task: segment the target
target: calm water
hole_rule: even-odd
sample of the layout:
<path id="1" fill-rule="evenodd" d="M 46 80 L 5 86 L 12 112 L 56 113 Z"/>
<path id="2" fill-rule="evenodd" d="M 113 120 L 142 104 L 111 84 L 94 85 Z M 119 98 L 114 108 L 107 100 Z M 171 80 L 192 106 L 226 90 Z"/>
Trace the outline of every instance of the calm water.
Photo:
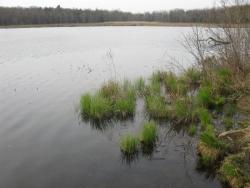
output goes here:
<path id="1" fill-rule="evenodd" d="M 86 91 L 95 91 L 101 83 L 111 78 L 121 80 L 125 78 L 134 79 L 141 75 L 147 77 L 155 70 L 169 67 L 169 63 L 178 61 L 184 66 L 190 65 L 191 61 L 179 42 L 184 34 L 190 32 L 191 28 L 143 27 L 89 27 L 87 28 L 48 28 L 0 30 L 0 170 L 0 187 L 7 188 L 101 188 L 184 188 L 197 188 L 222 187 L 216 179 L 209 179 L 195 170 L 196 162 L 195 138 L 188 137 L 184 131 L 163 123 L 160 127 L 161 131 L 156 149 L 151 156 L 140 156 L 130 163 L 122 158 L 119 147 L 119 140 L 122 135 L 128 132 L 137 132 L 144 120 L 143 101 L 138 100 L 137 111 L 134 120 L 123 122 L 112 122 L 102 129 L 87 122 L 82 122 L 78 112 L 79 97 Z"/>

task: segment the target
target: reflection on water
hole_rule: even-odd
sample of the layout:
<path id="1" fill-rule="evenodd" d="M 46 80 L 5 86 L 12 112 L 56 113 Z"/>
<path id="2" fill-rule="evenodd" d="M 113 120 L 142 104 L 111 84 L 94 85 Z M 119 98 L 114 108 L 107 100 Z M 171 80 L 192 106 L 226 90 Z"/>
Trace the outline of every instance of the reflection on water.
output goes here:
<path id="1" fill-rule="evenodd" d="M 154 188 L 158 187 L 191 188 L 218 188 L 222 185 L 215 179 L 207 179 L 196 170 L 195 139 L 186 135 L 185 131 L 166 122 L 159 123 L 160 133 L 155 147 L 145 152 L 139 152 L 137 156 L 128 159 L 121 157 L 119 142 L 121 136 L 129 132 L 138 133 L 144 120 L 143 101 L 139 98 L 135 116 L 132 120 L 107 122 L 103 123 L 99 122 L 82 121 L 75 109 L 79 102 L 80 97 L 84 92 L 95 92 L 103 82 L 115 77 L 119 80 L 137 78 L 141 76 L 148 77 L 154 70 L 165 68 L 168 55 L 175 56 L 184 66 L 188 66 L 190 58 L 177 41 L 185 33 L 189 32 L 192 28 L 142 27 L 89 27 L 87 28 L 40 28 L 0 30 L 0 154 L 0 187 L 7 188 L 52 188 L 56 187 L 65 188 L 71 187 L 92 188 Z"/>

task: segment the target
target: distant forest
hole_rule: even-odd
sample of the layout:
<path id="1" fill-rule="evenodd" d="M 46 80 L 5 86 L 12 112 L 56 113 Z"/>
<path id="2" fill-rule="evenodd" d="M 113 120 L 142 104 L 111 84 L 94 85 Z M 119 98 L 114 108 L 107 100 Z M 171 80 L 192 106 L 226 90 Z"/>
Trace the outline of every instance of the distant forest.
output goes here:
<path id="1" fill-rule="evenodd" d="M 103 10 L 95 9 L 97 10 L 84 9 L 86 10 L 79 9 L 75 9 L 61 8 L 59 5 L 55 8 L 48 8 L 32 7 L 28 8 L 16 7 L 0 7 L 0 25 L 4 26 L 13 25 L 19 25 L 42 24 L 55 24 L 78 23 L 95 23 L 104 22 L 127 21 L 137 21 L 160 22 L 172 22 L 195 23 L 220 23 L 226 21 L 226 14 L 225 9 L 220 8 L 206 9 L 187 10 L 177 9 L 169 11 L 154 12 L 140 13 L 135 14 L 128 12 L 124 12 L 116 10 L 111 11 Z M 250 23 L 250 5 L 246 5 L 239 7 L 230 7 L 229 9 L 232 11 L 236 11 L 240 8 L 245 10 L 246 14 L 241 18 L 241 22 Z"/>

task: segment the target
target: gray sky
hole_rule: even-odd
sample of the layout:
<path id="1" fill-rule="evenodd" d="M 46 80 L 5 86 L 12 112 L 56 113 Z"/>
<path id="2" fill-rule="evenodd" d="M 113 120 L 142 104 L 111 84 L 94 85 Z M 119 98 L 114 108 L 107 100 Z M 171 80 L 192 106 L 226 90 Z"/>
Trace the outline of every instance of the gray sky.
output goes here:
<path id="1" fill-rule="evenodd" d="M 50 6 L 54 7 L 60 4 L 62 7 L 73 8 L 84 8 L 82 9 L 88 8 L 95 9 L 95 8 L 112 10 L 115 9 L 124 10 L 122 11 L 140 12 L 158 10 L 167 10 L 177 8 L 189 9 L 196 8 L 204 8 L 211 7 L 215 5 L 216 0 L 0 0 L 0 6 L 23 6 L 27 7 L 32 6 L 40 6 L 44 7 L 46 6 Z"/>

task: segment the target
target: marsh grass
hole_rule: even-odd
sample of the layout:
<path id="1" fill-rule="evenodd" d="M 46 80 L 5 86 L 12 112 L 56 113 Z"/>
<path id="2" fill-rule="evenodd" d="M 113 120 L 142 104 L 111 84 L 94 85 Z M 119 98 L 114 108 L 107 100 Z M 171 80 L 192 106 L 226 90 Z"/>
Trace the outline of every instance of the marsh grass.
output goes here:
<path id="1" fill-rule="evenodd" d="M 233 120 L 233 119 L 229 117 L 225 117 L 223 120 L 223 122 L 224 126 L 227 131 L 232 129 L 233 127 L 233 123 L 234 125 Z"/>
<path id="2" fill-rule="evenodd" d="M 209 111 L 205 108 L 199 108 L 197 111 L 198 118 L 200 121 L 201 125 L 203 128 L 212 123 L 212 117 Z"/>
<path id="3" fill-rule="evenodd" d="M 213 126 L 209 125 L 206 130 L 201 133 L 200 138 L 197 149 L 198 149 L 198 153 L 200 154 L 199 164 L 201 167 L 208 168 L 214 167 L 219 158 L 224 155 L 224 154 L 226 147 L 225 143 L 217 138 L 215 134 L 215 131 Z"/>
<path id="4" fill-rule="evenodd" d="M 184 80 L 185 80 L 187 85 L 193 89 L 196 89 L 200 84 L 202 78 L 202 74 L 200 70 L 196 68 L 192 67 L 188 69 L 183 73 L 182 78 Z"/>
<path id="5" fill-rule="evenodd" d="M 114 100 L 120 95 L 121 89 L 121 88 L 118 82 L 112 81 L 108 81 L 107 83 L 103 84 L 100 90 L 99 89 L 99 94 L 105 98 L 109 99 Z"/>
<path id="6" fill-rule="evenodd" d="M 242 153 L 230 155 L 224 159 L 224 160 L 219 170 L 219 173 L 222 180 L 226 182 L 232 187 L 249 187 L 246 185 L 249 185 L 250 181 L 250 176 L 249 161 L 249 157 L 248 153 L 242 152 Z"/>
<path id="7" fill-rule="evenodd" d="M 184 96 L 186 95 L 188 90 L 188 86 L 186 82 L 185 78 L 181 77 L 183 76 L 178 76 L 171 72 L 169 72 L 164 74 L 164 84 L 167 91 L 170 95 L 172 99 L 177 98 L 180 96 Z"/>
<path id="8" fill-rule="evenodd" d="M 222 149 L 224 146 L 223 142 L 222 142 L 213 135 L 208 132 L 203 132 L 200 137 L 201 142 L 205 144 L 207 147 L 217 149 Z"/>
<path id="9" fill-rule="evenodd" d="M 193 125 L 191 125 L 188 130 L 189 137 L 190 136 L 195 136 L 197 132 L 197 126 Z"/>
<path id="10" fill-rule="evenodd" d="M 165 101 L 164 97 L 157 95 L 151 95 L 146 97 L 146 105 L 147 111 L 150 117 L 154 119 L 167 119 L 169 114 L 168 112 L 169 112 L 167 103 Z"/>
<path id="11" fill-rule="evenodd" d="M 145 147 L 152 146 L 154 145 L 157 137 L 157 127 L 155 122 L 153 121 L 148 121 L 150 122 L 145 122 L 143 125 L 143 126 L 142 130 L 140 134 L 140 138 L 141 142 Z"/>
<path id="12" fill-rule="evenodd" d="M 128 135 L 130 134 L 123 136 L 121 139 L 120 144 L 120 148 L 122 152 L 126 155 L 132 155 L 136 153 L 137 151 L 138 153 L 139 145 L 139 141 L 137 137 L 132 135 Z"/>
<path id="13" fill-rule="evenodd" d="M 203 86 L 199 88 L 196 98 L 197 98 L 197 102 L 199 106 L 208 107 L 210 107 L 213 101 L 213 99 L 212 92 L 213 92 L 211 87 L 209 86 Z"/>
<path id="14" fill-rule="evenodd" d="M 177 122 L 186 123 L 191 122 L 195 120 L 196 118 L 195 110 L 193 102 L 191 98 L 185 97 L 186 98 L 181 98 L 175 101 L 174 106 L 174 108 L 173 113 L 175 114 L 175 118 L 179 121 Z"/>
<path id="15" fill-rule="evenodd" d="M 103 120 L 108 118 L 111 117 L 112 113 L 112 108 L 111 104 L 109 100 L 99 95 L 89 96 L 91 95 L 87 94 L 82 96 L 80 106 L 81 104 L 81 110 L 84 115 L 85 116 L 94 120 Z"/>
<path id="16" fill-rule="evenodd" d="M 140 96 L 143 96 L 145 93 L 145 88 L 146 86 L 145 79 L 141 77 L 139 78 L 135 81 L 135 87 L 134 85 L 136 92 L 137 90 L 137 94 Z"/>
<path id="17" fill-rule="evenodd" d="M 86 94 L 81 97 L 80 103 L 81 111 L 85 118 L 101 121 L 102 120 L 109 119 L 114 117 L 124 119 L 131 117 L 134 115 L 136 103 L 136 93 L 134 87 L 131 82 L 127 81 L 121 83 L 110 81 L 103 85 L 99 91 L 94 95 Z"/>

